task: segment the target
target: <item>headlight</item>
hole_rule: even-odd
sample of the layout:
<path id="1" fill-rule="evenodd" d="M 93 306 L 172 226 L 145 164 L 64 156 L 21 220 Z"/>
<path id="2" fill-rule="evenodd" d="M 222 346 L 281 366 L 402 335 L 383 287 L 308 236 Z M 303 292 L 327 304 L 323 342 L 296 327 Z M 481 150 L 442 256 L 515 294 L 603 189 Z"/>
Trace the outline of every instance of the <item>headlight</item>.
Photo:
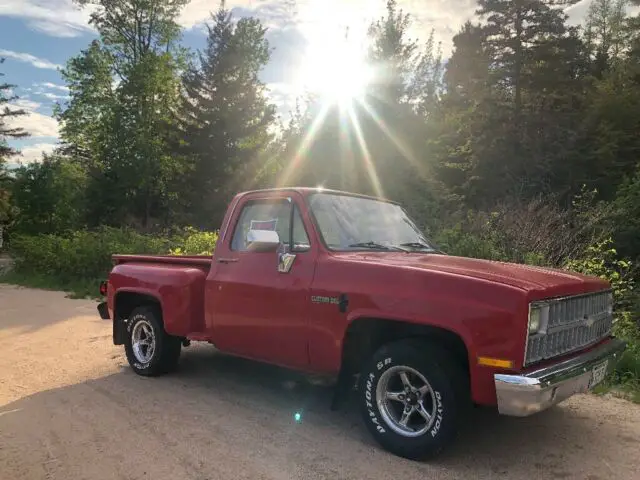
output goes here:
<path id="1" fill-rule="evenodd" d="M 529 333 L 532 334 L 536 333 L 540 329 L 541 311 L 541 307 L 531 307 L 529 315 Z"/>
<path id="2" fill-rule="evenodd" d="M 529 334 L 544 333 L 548 322 L 549 306 L 546 304 L 531 304 L 529 310 L 529 323 L 528 321 Z"/>
<path id="3" fill-rule="evenodd" d="M 611 292 L 610 291 L 607 295 L 607 302 L 608 314 L 612 315 L 614 307 L 614 302 L 613 293 Z"/>

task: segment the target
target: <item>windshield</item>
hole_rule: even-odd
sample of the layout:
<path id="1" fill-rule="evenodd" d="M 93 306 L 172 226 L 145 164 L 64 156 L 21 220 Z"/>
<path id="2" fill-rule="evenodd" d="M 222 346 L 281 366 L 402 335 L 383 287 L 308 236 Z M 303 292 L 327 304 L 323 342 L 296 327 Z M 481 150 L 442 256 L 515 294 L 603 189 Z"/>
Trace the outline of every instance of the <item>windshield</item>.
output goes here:
<path id="1" fill-rule="evenodd" d="M 399 249 L 408 250 L 435 251 L 431 245 L 402 208 L 398 205 L 373 199 L 327 193 L 317 193 L 310 196 L 310 208 L 315 218 L 323 240 L 327 247 L 333 250 L 347 250 L 367 248 L 378 249 Z"/>

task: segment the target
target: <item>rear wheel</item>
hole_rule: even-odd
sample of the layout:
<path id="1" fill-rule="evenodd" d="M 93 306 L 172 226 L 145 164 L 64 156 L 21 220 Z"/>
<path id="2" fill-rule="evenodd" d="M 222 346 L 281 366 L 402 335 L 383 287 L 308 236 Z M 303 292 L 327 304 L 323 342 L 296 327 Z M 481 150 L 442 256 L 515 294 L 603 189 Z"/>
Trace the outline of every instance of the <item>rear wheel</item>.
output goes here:
<path id="1" fill-rule="evenodd" d="M 160 310 L 155 307 L 144 306 L 134 309 L 127 323 L 127 336 L 125 344 L 125 349 L 127 360 L 135 373 L 145 376 L 157 376 L 173 370 L 177 365 L 181 349 L 181 342 L 180 338 L 172 336 L 166 333 L 162 323 Z"/>
<path id="2" fill-rule="evenodd" d="M 412 460 L 436 455 L 453 440 L 457 431 L 458 419 L 468 391 L 466 376 L 445 351 L 432 344 L 406 340 L 384 346 L 375 353 L 361 374 L 358 394 L 361 411 L 368 429 L 381 446 L 395 454 Z"/>

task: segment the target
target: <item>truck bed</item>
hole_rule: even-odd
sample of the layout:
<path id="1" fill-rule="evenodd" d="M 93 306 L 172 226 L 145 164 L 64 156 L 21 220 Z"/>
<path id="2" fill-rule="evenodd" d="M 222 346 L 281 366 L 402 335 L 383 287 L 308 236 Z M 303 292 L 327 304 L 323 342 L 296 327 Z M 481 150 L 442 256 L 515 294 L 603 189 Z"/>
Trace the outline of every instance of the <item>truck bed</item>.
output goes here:
<path id="1" fill-rule="evenodd" d="M 115 265 L 118 265 L 126 263 L 157 263 L 182 265 L 203 266 L 209 267 L 213 258 L 208 255 L 130 255 L 118 254 L 111 257 Z"/>

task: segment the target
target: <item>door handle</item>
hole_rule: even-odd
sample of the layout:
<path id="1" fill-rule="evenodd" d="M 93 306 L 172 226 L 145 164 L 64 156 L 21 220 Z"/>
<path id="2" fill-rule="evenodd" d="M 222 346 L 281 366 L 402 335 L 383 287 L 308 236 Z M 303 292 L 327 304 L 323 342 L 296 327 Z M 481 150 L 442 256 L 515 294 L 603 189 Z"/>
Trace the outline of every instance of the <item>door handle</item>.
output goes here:
<path id="1" fill-rule="evenodd" d="M 235 258 L 220 258 L 216 260 L 219 263 L 225 263 L 225 264 L 238 262 L 239 259 Z"/>

